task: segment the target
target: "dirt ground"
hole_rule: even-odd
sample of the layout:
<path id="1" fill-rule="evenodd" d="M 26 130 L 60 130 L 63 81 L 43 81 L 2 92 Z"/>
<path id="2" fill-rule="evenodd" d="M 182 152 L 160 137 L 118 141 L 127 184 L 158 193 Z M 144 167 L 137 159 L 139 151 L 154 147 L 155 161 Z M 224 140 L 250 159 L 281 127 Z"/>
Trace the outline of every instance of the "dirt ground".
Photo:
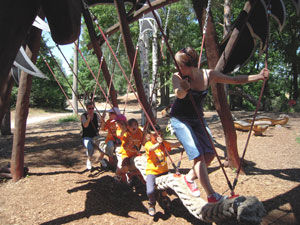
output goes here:
<path id="1" fill-rule="evenodd" d="M 26 133 L 25 154 L 25 164 L 29 169 L 29 175 L 15 184 L 8 180 L 0 182 L 0 224 L 6 225 L 13 224 L 138 224 L 207 224 L 198 220 L 190 214 L 175 195 L 170 196 L 171 204 L 170 213 L 165 213 L 160 206 L 156 207 L 157 213 L 154 218 L 147 215 L 147 199 L 144 186 L 135 190 L 122 186 L 112 186 L 114 172 L 101 170 L 98 164 L 93 165 L 97 168 L 91 172 L 86 170 L 86 157 L 79 132 L 80 123 L 76 122 L 68 122 L 59 124 L 57 119 L 50 119 L 36 123 L 28 124 Z M 263 220 L 262 225 L 271 224 L 300 224 L 300 162 L 299 158 L 300 152 L 300 114 L 289 114 L 289 120 L 286 125 L 269 127 L 262 137 L 252 135 L 246 153 L 247 167 L 245 167 L 246 175 L 240 175 L 236 189 L 236 193 L 246 196 L 256 196 L 263 204 L 267 213 Z M 216 142 L 216 149 L 223 163 L 225 146 L 223 132 L 220 121 L 215 116 L 217 112 L 206 112 L 205 115 Z M 226 195 L 230 194 L 224 175 L 216 158 L 208 170 L 211 182 L 216 191 Z M 0 136 L 0 167 L 6 166 L 10 161 L 12 142 L 12 136 Z M 140 111 L 136 101 L 132 101 L 126 108 L 127 118 L 140 118 Z M 239 154 L 243 152 L 248 133 L 237 131 Z M 183 174 L 187 173 L 192 164 L 184 152 L 180 172 Z M 252 112 L 240 112 L 233 112 L 233 115 L 239 119 L 252 116 Z M 224 168 L 231 182 L 236 177 L 235 171 L 229 168 Z M 171 155 L 175 165 L 180 159 L 180 153 L 176 151 Z M 168 121 L 167 117 L 162 120 L 159 112 L 159 123 L 164 127 Z M 274 118 L 279 117 L 279 113 L 259 113 Z M 206 198 L 203 190 L 198 183 L 202 197 Z M 101 111 L 104 106 L 100 106 Z"/>

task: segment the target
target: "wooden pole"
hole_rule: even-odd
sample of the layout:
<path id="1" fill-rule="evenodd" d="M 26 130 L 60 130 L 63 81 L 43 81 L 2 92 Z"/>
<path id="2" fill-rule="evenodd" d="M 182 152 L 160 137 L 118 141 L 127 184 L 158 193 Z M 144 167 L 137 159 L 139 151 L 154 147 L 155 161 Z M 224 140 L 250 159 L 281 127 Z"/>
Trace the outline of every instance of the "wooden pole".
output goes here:
<path id="1" fill-rule="evenodd" d="M 32 83 L 32 75 L 29 75 L 23 71 L 22 72 L 20 78 L 18 93 L 15 115 L 15 127 L 13 141 L 13 146 L 11 158 L 11 166 L 12 180 L 15 182 L 22 178 L 24 170 L 24 150 L 25 140 L 26 124 L 28 115 L 29 107 L 29 100 Z M 41 34 L 41 30 L 34 27 L 32 27 L 30 32 L 28 36 L 26 51 L 27 55 L 30 57 L 32 62 L 35 63 L 37 58 L 38 53 L 40 46 Z"/>
<path id="2" fill-rule="evenodd" d="M 137 92 L 141 102 L 142 103 L 150 118 L 153 123 L 155 122 L 155 119 L 152 112 L 151 107 L 147 99 L 143 88 L 143 84 L 138 66 L 136 63 L 133 65 L 135 53 L 135 49 L 132 40 L 130 32 L 124 4 L 124 0 L 114 0 L 115 4 L 117 10 L 120 23 L 120 28 L 122 35 L 124 43 L 125 48 L 131 65 L 131 69 L 133 66 L 133 75 L 134 75 Z"/>
<path id="3" fill-rule="evenodd" d="M 101 48 L 98 42 L 97 41 L 96 33 L 94 29 L 92 19 L 88 10 L 84 8 L 83 9 L 83 14 L 85 21 L 94 50 L 99 62 L 99 64 L 101 63 L 101 59 L 103 55 Z M 104 58 L 103 59 L 102 66 L 102 70 L 105 81 L 106 79 L 107 86 L 111 85 L 109 94 L 111 98 L 112 105 L 115 107 L 118 107 L 117 98 L 117 94 L 113 84 L 111 81 L 111 77 L 108 69 L 107 64 Z"/>

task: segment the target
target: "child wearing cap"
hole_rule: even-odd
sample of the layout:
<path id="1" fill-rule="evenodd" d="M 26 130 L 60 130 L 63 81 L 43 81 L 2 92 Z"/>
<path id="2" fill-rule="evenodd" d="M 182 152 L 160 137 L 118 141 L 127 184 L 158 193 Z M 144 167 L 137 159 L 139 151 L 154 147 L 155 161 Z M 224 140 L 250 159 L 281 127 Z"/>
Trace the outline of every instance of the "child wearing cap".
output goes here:
<path id="1" fill-rule="evenodd" d="M 139 127 L 138 122 L 137 120 L 132 118 L 132 119 L 128 120 L 127 125 L 127 129 L 124 135 L 123 136 L 122 142 L 119 153 L 121 154 L 121 165 L 117 168 L 116 173 L 115 180 L 120 181 L 122 177 L 122 175 L 124 175 L 130 170 L 136 169 L 135 168 L 133 159 L 140 154 L 139 152 L 140 146 L 144 144 L 143 137 L 143 133 L 141 129 Z"/>
<path id="2" fill-rule="evenodd" d="M 105 123 L 104 119 L 105 117 L 105 113 L 101 118 L 102 121 L 101 126 L 101 130 L 107 131 L 107 135 L 105 141 L 99 144 L 99 148 L 101 149 L 99 159 L 100 162 L 103 167 L 107 167 L 107 165 L 104 159 L 103 160 L 105 153 L 109 158 L 109 162 L 113 164 L 113 156 L 115 151 L 115 147 L 121 144 L 120 138 L 119 138 L 117 133 L 121 133 L 116 131 L 120 130 L 120 129 L 117 123 L 117 118 L 122 119 L 126 121 L 126 117 L 121 114 L 119 109 L 116 107 L 111 108 L 113 109 L 108 110 L 109 114 L 109 118 Z"/>
<path id="3" fill-rule="evenodd" d="M 147 157 L 146 174 L 146 189 L 147 195 L 149 199 L 149 206 L 148 213 L 151 217 L 155 215 L 155 207 L 156 203 L 155 192 L 155 178 L 159 176 L 167 174 L 169 172 L 166 157 L 166 151 L 170 151 L 173 147 L 174 148 L 180 147 L 181 143 L 177 141 L 178 142 L 171 143 L 167 141 L 163 140 L 162 135 L 161 129 L 160 129 L 159 125 L 155 125 L 155 130 L 158 132 L 154 132 L 154 130 L 152 127 L 148 130 L 149 136 L 149 141 L 146 142 L 145 147 Z M 166 206 L 169 204 L 170 200 L 167 195 L 166 191 L 161 192 L 162 200 Z"/>

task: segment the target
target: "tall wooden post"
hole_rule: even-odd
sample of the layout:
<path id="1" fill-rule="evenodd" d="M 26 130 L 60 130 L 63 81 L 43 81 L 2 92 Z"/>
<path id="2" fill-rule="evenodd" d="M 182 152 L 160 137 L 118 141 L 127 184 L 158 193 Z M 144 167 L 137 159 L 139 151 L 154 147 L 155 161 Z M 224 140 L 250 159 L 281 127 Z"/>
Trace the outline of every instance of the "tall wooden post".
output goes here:
<path id="1" fill-rule="evenodd" d="M 73 79 L 72 88 L 74 91 L 72 93 L 72 97 L 73 113 L 74 115 L 78 115 L 78 97 L 77 99 L 78 93 L 78 79 L 77 81 L 78 73 L 78 51 L 76 47 L 77 46 L 74 46 L 73 63 L 73 72 L 74 70 Z M 79 40 L 78 38 L 75 42 L 75 45 L 79 46 Z"/>
<path id="2" fill-rule="evenodd" d="M 89 34 L 91 41 L 93 45 L 94 50 L 99 62 L 100 65 L 101 63 L 101 59 L 103 55 L 101 48 L 97 40 L 97 36 L 93 26 L 92 19 L 87 9 L 83 8 L 83 14 L 85 21 Z M 114 87 L 113 82 L 110 82 L 111 81 L 111 77 L 108 69 L 107 64 L 105 59 L 103 59 L 102 65 L 102 69 L 103 75 L 106 81 L 108 87 L 111 83 L 110 94 L 112 105 L 116 107 L 118 106 L 117 99 L 117 94 Z"/>
<path id="3" fill-rule="evenodd" d="M 15 113 L 15 128 L 13 140 L 13 146 L 11 158 L 11 172 L 13 181 L 15 182 L 22 178 L 23 174 L 24 164 L 24 151 L 25 139 L 26 125 L 29 109 L 29 100 L 32 83 L 32 75 L 29 75 L 23 71 L 22 72 L 20 78 L 18 93 L 16 108 Z M 41 34 L 41 30 L 34 27 L 32 27 L 30 32 L 28 36 L 27 43 L 26 51 L 27 55 L 31 58 L 31 61 L 35 63 L 37 58 L 38 53 L 40 46 Z"/>
<path id="4" fill-rule="evenodd" d="M 239 160 L 237 144 L 237 138 L 232 117 L 227 100 L 225 91 L 224 84 L 215 84 L 211 86 L 216 110 L 221 120 L 222 125 L 224 133 L 227 153 L 229 165 L 238 169 L 240 160 Z M 217 35 L 212 19 L 211 13 L 209 13 L 206 36 L 205 39 L 205 46 L 208 63 L 209 68 L 215 69 L 221 71 L 222 71 L 221 67 L 216 67 L 217 64 L 220 57 L 219 46 L 217 39 Z M 205 18 L 205 5 L 203 1 L 200 2 L 196 0 L 193 0 L 193 5 L 198 19 L 201 23 L 200 29 L 202 29 Z"/>

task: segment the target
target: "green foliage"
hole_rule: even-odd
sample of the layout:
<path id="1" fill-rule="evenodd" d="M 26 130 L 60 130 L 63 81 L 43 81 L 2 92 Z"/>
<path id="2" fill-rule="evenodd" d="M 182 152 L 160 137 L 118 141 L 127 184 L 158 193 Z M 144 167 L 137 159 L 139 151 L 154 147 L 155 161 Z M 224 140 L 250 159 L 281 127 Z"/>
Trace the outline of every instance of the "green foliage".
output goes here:
<path id="1" fill-rule="evenodd" d="M 286 24 L 282 32 L 279 32 L 277 23 L 271 18 L 271 33 L 268 54 L 268 67 L 271 72 L 271 76 L 266 86 L 262 101 L 265 110 L 292 112 L 300 112 L 299 88 L 300 58 L 300 17 L 296 15 L 296 11 L 292 3 L 285 1 L 287 13 L 287 19 Z M 190 46 L 200 52 L 202 37 L 202 33 L 195 14 L 193 8 L 191 0 L 182 0 L 157 10 L 161 17 L 163 28 L 165 27 L 167 13 L 167 9 L 171 8 L 167 31 L 168 41 L 174 54 L 183 47 Z M 36 64 L 39 69 L 49 77 L 49 80 L 33 77 L 32 89 L 30 99 L 30 105 L 38 107 L 65 108 L 66 104 L 66 98 L 62 93 L 57 83 L 40 56 L 39 56 Z M 96 83 L 92 74 L 80 54 L 78 64 L 79 72 L 78 77 L 80 81 L 78 87 L 78 91 L 80 95 L 91 93 L 96 89 L 96 96 L 103 98 L 102 92 Z M 101 47 L 106 63 L 111 75 L 113 74 L 113 83 L 118 94 L 126 94 L 128 84 L 105 42 Z M 103 32 L 118 22 L 118 16 L 114 5 L 103 4 L 91 7 L 92 13 L 96 15 L 101 28 Z M 175 72 L 173 60 L 168 51 L 165 44 L 160 47 L 162 36 L 159 31 L 158 41 L 160 49 L 162 47 L 164 56 L 159 62 L 158 73 L 165 77 L 164 82 L 160 87 L 169 87 L 172 91 L 171 75 Z M 90 41 L 89 35 L 83 19 L 82 20 L 83 24 L 80 44 L 80 48 L 94 75 L 97 77 L 100 63 L 93 51 L 88 49 L 87 45 Z M 125 48 L 121 39 L 119 48 L 117 47 L 119 42 L 120 32 L 117 32 L 109 37 L 109 42 L 115 52 L 119 49 L 118 59 L 128 77 L 130 76 L 131 69 Z M 223 7 L 224 1 L 217 0 L 212 2 L 211 9 L 214 24 L 217 34 L 218 41 L 221 42 L 223 35 Z M 257 50 L 249 62 L 234 75 L 244 74 L 248 75 L 258 73 L 264 66 L 265 54 L 262 54 Z M 69 98 L 71 98 L 72 91 L 53 59 L 45 48 L 44 41 L 41 44 L 41 51 Z M 242 86 L 243 91 L 257 100 L 263 83 L 261 82 L 247 84 Z M 232 24 L 235 21 L 244 6 L 245 1 L 232 1 L 231 9 L 232 11 Z M 139 34 L 139 25 L 137 21 L 129 25 L 134 47 L 137 43 Z M 214 109 L 213 98 L 210 89 L 205 105 L 205 109 L 210 110 Z M 98 81 L 106 94 L 109 91 L 101 71 Z M 244 99 L 242 105 L 242 109 L 249 110 L 254 110 L 256 106 Z M 17 87 L 13 87 L 11 99 L 11 104 L 15 106 L 18 91 Z M 296 105 L 292 106 L 288 106 L 288 101 L 292 99 L 296 100 Z M 94 23 L 94 29 L 99 36 L 100 34 L 98 28 Z M 69 83 L 72 84 L 72 76 L 68 76 Z M 204 48 L 202 57 L 204 60 L 206 52 Z M 138 53 L 137 64 L 140 65 L 140 58 Z M 151 69 L 151 56 L 149 56 L 149 63 Z M 126 6 L 127 11 L 130 6 Z M 229 89 L 233 87 L 229 84 Z M 57 58 L 59 64 L 62 64 Z"/>
<path id="2" fill-rule="evenodd" d="M 297 137 L 296 140 L 299 145 L 300 143 L 300 137 Z"/>
<path id="3" fill-rule="evenodd" d="M 55 108 L 64 109 L 66 106 L 66 99 L 59 87 L 57 83 L 40 55 L 39 55 L 37 59 L 36 66 L 50 79 L 43 79 L 33 76 L 30 97 L 30 107 L 51 108 Z M 65 79 L 62 78 L 61 72 L 56 64 L 54 58 L 50 57 L 50 53 L 45 49 L 45 44 L 43 40 L 41 43 L 41 47 L 40 51 L 45 58 L 49 65 L 52 70 L 65 91 L 67 91 Z M 13 87 L 11 97 L 11 105 L 14 107 L 16 104 L 17 99 L 18 87 Z M 57 58 L 59 66 L 61 63 Z"/>
<path id="4" fill-rule="evenodd" d="M 61 118 L 58 120 L 59 124 L 61 124 L 67 122 L 79 122 L 79 119 L 77 115 L 71 115 L 63 118 Z"/>
<path id="5" fill-rule="evenodd" d="M 36 64 L 39 69 L 45 74 L 46 74 L 49 80 L 45 79 L 41 79 L 33 76 L 31 95 L 30 96 L 30 103 L 31 107 L 51 108 L 55 108 L 64 109 L 66 106 L 66 98 L 62 92 L 58 84 L 53 76 L 49 70 L 41 55 L 39 55 Z M 61 67 L 61 62 L 57 59 L 52 58 L 49 54 L 50 54 L 45 47 L 45 44 L 42 40 L 41 45 L 41 52 L 43 56 L 49 65 L 55 76 L 65 92 L 66 92 L 67 88 L 66 81 L 62 76 L 61 72 L 55 61 L 56 60 Z M 70 98 L 70 96 L 67 97 Z"/>

